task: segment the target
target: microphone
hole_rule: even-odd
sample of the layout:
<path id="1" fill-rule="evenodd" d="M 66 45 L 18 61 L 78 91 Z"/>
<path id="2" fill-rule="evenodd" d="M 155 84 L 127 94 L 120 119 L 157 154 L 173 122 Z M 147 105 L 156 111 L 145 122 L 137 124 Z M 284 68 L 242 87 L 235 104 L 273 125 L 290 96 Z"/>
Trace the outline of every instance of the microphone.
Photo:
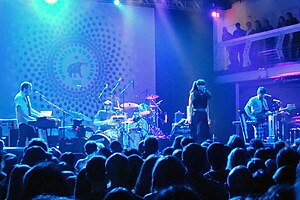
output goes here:
<path id="1" fill-rule="evenodd" d="M 119 78 L 117 82 L 121 82 L 122 80 L 122 78 Z"/>
<path id="2" fill-rule="evenodd" d="M 33 92 L 36 94 L 41 98 L 45 98 L 45 96 L 40 93 L 36 90 Z"/>
<path id="3" fill-rule="evenodd" d="M 265 93 L 267 94 L 264 94 L 265 97 L 272 97 L 272 95 Z"/>

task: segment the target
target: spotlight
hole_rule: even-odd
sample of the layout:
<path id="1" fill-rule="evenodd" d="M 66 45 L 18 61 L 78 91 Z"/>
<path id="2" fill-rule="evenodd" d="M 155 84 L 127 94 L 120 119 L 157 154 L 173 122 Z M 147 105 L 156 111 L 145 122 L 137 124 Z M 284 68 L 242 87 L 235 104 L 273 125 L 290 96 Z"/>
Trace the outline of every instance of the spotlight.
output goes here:
<path id="1" fill-rule="evenodd" d="M 58 0 L 44 0 L 46 3 L 53 4 L 57 3 Z"/>
<path id="2" fill-rule="evenodd" d="M 114 0 L 114 5 L 119 6 L 120 5 L 120 1 L 118 0 Z"/>
<path id="3" fill-rule="evenodd" d="M 220 13 L 216 11 L 212 11 L 211 14 L 212 17 L 215 18 L 219 18 L 220 17 Z"/>

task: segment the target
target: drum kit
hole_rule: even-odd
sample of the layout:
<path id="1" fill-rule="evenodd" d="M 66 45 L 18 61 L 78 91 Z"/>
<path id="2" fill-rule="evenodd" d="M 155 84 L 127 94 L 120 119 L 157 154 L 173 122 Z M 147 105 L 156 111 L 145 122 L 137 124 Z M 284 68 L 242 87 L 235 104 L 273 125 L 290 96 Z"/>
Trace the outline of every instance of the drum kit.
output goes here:
<path id="1" fill-rule="evenodd" d="M 87 140 L 93 140 L 102 144 L 107 147 L 108 143 L 112 141 L 116 140 L 122 143 L 125 148 L 138 148 L 139 142 L 145 138 L 149 133 L 153 134 L 153 130 L 158 130 L 158 113 L 161 112 L 159 105 L 162 101 L 162 100 L 158 103 L 154 102 L 160 96 L 156 95 L 150 95 L 145 98 L 148 103 L 144 103 L 126 102 L 118 106 L 113 108 L 116 114 L 111 116 L 107 125 L 111 127 L 105 131 L 101 132 L 95 132 L 89 127 L 86 128 L 86 133 L 83 137 L 87 138 Z M 92 120 L 88 117 L 80 113 L 76 112 L 72 112 L 72 116 L 75 118 L 81 119 L 83 120 L 75 124 L 64 129 L 64 138 L 70 140 L 79 137 L 77 129 L 80 129 L 82 126 L 81 122 L 83 121 L 91 122 Z M 132 113 L 132 117 L 127 117 L 128 113 Z"/>

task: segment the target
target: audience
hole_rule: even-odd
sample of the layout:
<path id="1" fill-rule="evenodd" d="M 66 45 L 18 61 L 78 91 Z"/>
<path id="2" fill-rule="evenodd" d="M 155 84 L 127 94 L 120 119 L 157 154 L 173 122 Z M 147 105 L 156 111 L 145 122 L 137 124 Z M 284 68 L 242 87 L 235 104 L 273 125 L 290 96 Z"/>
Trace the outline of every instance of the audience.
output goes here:
<path id="1" fill-rule="evenodd" d="M 0 199 L 14 200 L 45 199 L 76 199 L 80 200 L 113 199 L 204 199 L 211 200 L 226 199 L 271 199 L 276 195 L 285 198 L 295 197 L 294 186 L 298 185 L 296 169 L 299 162 L 299 155 L 294 148 L 290 148 L 288 144 L 280 140 L 269 148 L 259 139 L 252 139 L 246 151 L 246 143 L 237 135 L 232 135 L 227 142 L 228 146 L 217 142 L 207 141 L 201 145 L 188 138 L 181 136 L 176 137 L 172 146 L 168 147 L 160 154 L 158 150 L 158 140 L 152 136 L 145 139 L 144 143 L 143 158 L 137 149 L 123 149 L 119 142 L 113 142 L 109 151 L 98 151 L 97 145 L 94 141 L 85 143 L 85 149 L 87 156 L 84 160 L 84 164 L 79 168 L 74 167 L 76 160 L 74 153 L 68 152 L 62 153 L 58 160 L 54 159 L 48 148 L 44 145 L 42 140 L 32 140 L 25 149 L 23 158 L 20 163 L 13 154 L 6 153 L 4 157 L 0 153 Z M 111 151 L 116 153 L 109 155 Z M 251 149 L 254 153 L 249 153 Z M 108 157 L 103 156 L 105 153 Z"/>

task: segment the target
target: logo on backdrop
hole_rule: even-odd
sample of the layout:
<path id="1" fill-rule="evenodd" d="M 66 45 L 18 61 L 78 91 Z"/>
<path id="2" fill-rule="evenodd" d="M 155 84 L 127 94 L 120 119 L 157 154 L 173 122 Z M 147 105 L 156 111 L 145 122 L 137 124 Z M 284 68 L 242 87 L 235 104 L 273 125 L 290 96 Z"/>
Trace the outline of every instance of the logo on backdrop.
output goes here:
<path id="1" fill-rule="evenodd" d="M 96 66 L 99 66 L 98 56 L 94 49 L 87 44 L 84 43 L 84 41 L 71 41 L 66 44 L 63 44 L 55 50 L 52 56 L 52 67 L 54 78 L 63 84 L 71 87 L 75 87 L 79 85 L 84 87 L 90 84 L 90 83 L 95 77 Z"/>

